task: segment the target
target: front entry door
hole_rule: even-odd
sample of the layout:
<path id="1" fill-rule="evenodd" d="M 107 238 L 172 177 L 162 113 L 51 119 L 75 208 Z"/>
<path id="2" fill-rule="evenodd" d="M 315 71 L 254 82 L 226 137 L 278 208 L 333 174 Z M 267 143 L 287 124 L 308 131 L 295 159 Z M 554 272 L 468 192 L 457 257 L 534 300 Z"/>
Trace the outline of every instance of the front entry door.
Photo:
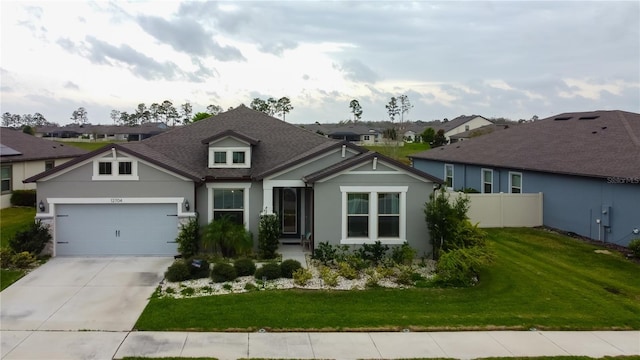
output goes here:
<path id="1" fill-rule="evenodd" d="M 294 188 L 283 188 L 280 193 L 281 193 L 281 213 L 282 231 L 283 235 L 287 235 L 292 236 L 299 235 L 299 229 L 298 231 L 299 222 L 298 189 Z"/>

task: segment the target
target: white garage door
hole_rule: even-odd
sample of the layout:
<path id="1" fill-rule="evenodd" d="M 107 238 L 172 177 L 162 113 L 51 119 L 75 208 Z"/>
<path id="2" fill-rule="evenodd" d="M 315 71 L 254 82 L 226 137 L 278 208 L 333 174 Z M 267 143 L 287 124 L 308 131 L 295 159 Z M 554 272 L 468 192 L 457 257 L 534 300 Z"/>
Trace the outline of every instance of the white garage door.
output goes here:
<path id="1" fill-rule="evenodd" d="M 178 232 L 177 208 L 175 204 L 74 204 L 74 205 L 56 205 L 56 255 L 177 255 L 177 243 L 175 242 Z"/>

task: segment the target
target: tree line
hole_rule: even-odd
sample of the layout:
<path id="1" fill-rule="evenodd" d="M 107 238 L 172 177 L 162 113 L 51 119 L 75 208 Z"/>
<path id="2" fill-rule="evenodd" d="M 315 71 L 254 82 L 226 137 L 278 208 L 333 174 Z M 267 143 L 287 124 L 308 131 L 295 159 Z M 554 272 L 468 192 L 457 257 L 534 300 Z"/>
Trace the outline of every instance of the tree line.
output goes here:
<path id="1" fill-rule="evenodd" d="M 12 114 L 8 112 L 2 114 L 2 127 L 20 128 L 29 127 L 31 128 L 41 126 L 57 126 L 58 124 L 50 122 L 40 113 L 37 112 L 33 114 L 25 114 L 21 115 L 17 114 Z"/>
<path id="2" fill-rule="evenodd" d="M 255 110 L 260 111 L 270 116 L 276 115 L 281 116 L 282 120 L 286 122 L 285 117 L 293 108 L 290 99 L 287 97 L 282 97 L 277 100 L 273 97 L 269 97 L 268 99 L 264 100 L 260 98 L 254 98 L 250 104 L 250 107 Z"/>

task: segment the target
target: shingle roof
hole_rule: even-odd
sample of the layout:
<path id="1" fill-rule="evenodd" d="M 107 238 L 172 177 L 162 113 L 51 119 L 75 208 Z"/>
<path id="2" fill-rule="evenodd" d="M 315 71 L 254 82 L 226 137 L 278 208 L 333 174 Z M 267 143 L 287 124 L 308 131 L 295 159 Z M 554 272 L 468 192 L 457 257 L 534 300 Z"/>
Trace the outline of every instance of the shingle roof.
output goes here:
<path id="1" fill-rule="evenodd" d="M 123 144 L 125 148 L 146 153 L 150 156 L 163 156 L 163 162 L 177 164 L 195 176 L 202 179 L 232 179 L 255 178 L 275 168 L 291 163 L 300 158 L 301 154 L 311 154 L 336 143 L 335 141 L 305 130 L 242 105 L 234 109 L 180 128 L 173 129 L 145 140 L 137 144 Z M 208 169 L 208 145 L 201 142 L 227 131 L 239 133 L 246 137 L 259 141 L 252 149 L 252 167 L 248 169 Z"/>
<path id="2" fill-rule="evenodd" d="M 497 130 L 503 130 L 508 128 L 511 126 L 516 126 L 518 125 L 502 124 L 490 124 L 477 128 L 466 131 L 456 134 L 450 136 L 451 139 L 469 138 L 477 136 L 484 135 L 491 133 Z"/>
<path id="3" fill-rule="evenodd" d="M 51 159 L 77 157 L 88 152 L 76 147 L 48 140 L 43 139 L 12 129 L 4 127 L 0 129 L 0 144 L 15 150 L 21 154 L 17 155 L 7 155 L 3 152 L 2 156 L 0 156 L 0 162 L 5 163 Z"/>
<path id="4" fill-rule="evenodd" d="M 436 131 L 442 129 L 446 132 L 447 132 L 472 120 L 478 117 L 480 117 L 486 120 L 487 119 L 479 115 L 473 115 L 465 116 L 467 115 L 462 115 L 460 116 L 455 118 L 449 121 L 441 123 L 434 128 Z"/>
<path id="5" fill-rule="evenodd" d="M 448 145 L 412 155 L 412 158 L 481 165 L 486 166 L 557 173 L 593 177 L 625 177 L 640 178 L 640 114 L 621 111 L 596 111 L 588 112 L 563 113 L 552 117 Z"/>
<path id="6" fill-rule="evenodd" d="M 36 132 L 46 134 L 46 133 L 71 132 L 81 134 L 89 134 L 93 133 L 98 134 L 156 134 L 167 130 L 167 126 L 163 123 L 146 123 L 141 125 L 131 126 L 101 125 L 93 125 L 89 124 L 85 125 L 78 125 L 72 124 L 61 127 L 57 126 L 44 126 L 36 128 Z"/>

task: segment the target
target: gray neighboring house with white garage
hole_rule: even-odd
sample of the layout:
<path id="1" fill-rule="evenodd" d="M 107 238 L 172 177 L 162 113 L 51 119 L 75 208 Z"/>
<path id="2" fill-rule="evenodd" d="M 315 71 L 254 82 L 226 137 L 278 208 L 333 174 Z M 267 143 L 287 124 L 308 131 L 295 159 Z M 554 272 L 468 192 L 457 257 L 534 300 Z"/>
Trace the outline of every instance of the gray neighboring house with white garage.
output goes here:
<path id="1" fill-rule="evenodd" d="M 411 156 L 413 166 L 432 175 L 442 177 L 447 187 L 454 190 L 472 188 L 482 193 L 543 193 L 543 221 L 544 225 L 600 241 L 627 246 L 632 239 L 640 238 L 640 114 L 622 111 L 593 111 L 564 113 L 423 152 Z"/>
<path id="2" fill-rule="evenodd" d="M 407 241 L 422 254 L 431 251 L 422 209 L 439 179 L 356 145 L 323 137 L 241 105 L 234 109 L 180 128 L 173 129 L 137 143 L 112 144 L 26 180 L 38 184 L 38 199 L 45 207 L 35 216 L 51 226 L 54 242 L 52 253 L 56 255 L 174 255 L 178 252 L 175 240 L 181 224 L 196 216 L 202 226 L 226 214 L 252 232 L 257 242 L 259 216 L 265 213 L 279 213 L 283 240 L 299 242 L 301 237 L 311 235 L 313 248 L 321 242 L 354 245 L 379 241 L 385 244 L 398 245 Z"/>

